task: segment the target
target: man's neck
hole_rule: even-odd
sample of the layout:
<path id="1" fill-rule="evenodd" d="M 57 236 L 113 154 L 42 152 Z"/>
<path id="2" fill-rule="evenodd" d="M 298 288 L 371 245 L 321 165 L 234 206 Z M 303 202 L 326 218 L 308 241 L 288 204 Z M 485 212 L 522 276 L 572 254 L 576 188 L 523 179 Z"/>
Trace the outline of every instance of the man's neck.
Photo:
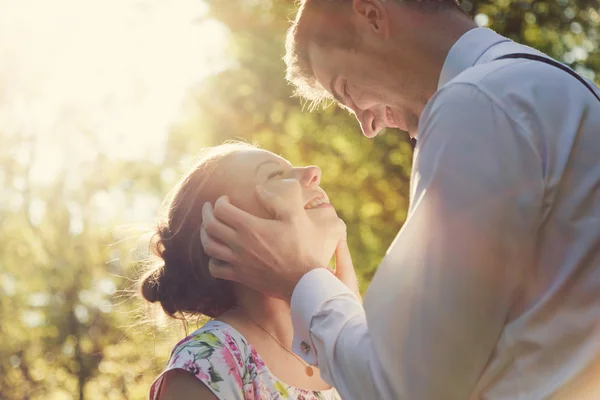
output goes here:
<path id="1" fill-rule="evenodd" d="M 390 43 L 394 46 L 393 52 L 396 60 L 393 64 L 401 66 L 404 72 L 408 71 L 416 85 L 411 96 L 414 100 L 413 111 L 416 115 L 420 115 L 426 103 L 437 90 L 440 75 L 445 61 L 453 45 L 467 32 L 477 26 L 469 17 L 457 11 L 453 12 L 425 12 L 407 7 L 400 7 L 394 15 L 394 26 L 400 27 L 394 30 Z"/>

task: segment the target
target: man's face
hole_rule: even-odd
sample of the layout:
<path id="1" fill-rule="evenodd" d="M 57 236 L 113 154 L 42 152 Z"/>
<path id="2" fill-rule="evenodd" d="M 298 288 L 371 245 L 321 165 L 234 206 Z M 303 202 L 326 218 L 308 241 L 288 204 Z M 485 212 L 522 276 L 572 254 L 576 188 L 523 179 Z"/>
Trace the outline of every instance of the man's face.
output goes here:
<path id="1" fill-rule="evenodd" d="M 397 89 L 401 83 L 397 80 L 391 82 L 390 76 L 384 72 L 391 70 L 388 66 L 384 65 L 384 56 L 371 54 L 364 50 L 350 50 L 338 48 L 324 48 L 314 43 L 309 46 L 309 55 L 313 71 L 318 81 L 337 101 L 341 106 L 350 110 L 356 117 L 360 123 L 364 135 L 369 138 L 374 138 L 382 128 L 398 128 L 402 130 L 408 130 L 415 118 L 409 110 Z"/>

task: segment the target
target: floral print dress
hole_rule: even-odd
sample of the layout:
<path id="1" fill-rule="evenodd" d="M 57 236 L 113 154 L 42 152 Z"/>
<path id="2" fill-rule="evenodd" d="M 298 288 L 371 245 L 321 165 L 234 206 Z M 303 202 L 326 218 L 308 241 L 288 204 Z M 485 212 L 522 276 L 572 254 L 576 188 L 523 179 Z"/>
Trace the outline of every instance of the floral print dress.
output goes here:
<path id="1" fill-rule="evenodd" d="M 170 358 L 164 371 L 153 383 L 150 390 L 150 400 L 157 400 L 164 373 L 174 369 L 182 369 L 188 371 L 207 386 L 218 399 L 271 400 L 288 399 L 311 400 L 342 400 L 334 389 L 322 391 L 311 391 L 294 387 L 283 382 L 272 374 L 256 351 L 241 334 L 228 324 L 213 320 L 178 343 L 172 352 Z"/>

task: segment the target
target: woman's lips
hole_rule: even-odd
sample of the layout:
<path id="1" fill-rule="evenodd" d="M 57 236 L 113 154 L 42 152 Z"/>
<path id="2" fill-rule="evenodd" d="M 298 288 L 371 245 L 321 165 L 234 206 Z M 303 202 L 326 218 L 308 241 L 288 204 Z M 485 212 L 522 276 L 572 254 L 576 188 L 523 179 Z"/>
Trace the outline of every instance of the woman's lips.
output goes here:
<path id="1" fill-rule="evenodd" d="M 331 204 L 329 204 L 329 199 L 324 195 L 320 195 L 316 197 L 315 197 L 305 204 L 304 208 L 308 210 L 309 209 L 313 209 L 320 208 L 323 206 L 331 206 Z"/>
<path id="2" fill-rule="evenodd" d="M 315 207 L 307 208 L 306 209 L 306 210 L 310 210 L 326 208 L 333 208 L 333 205 L 332 205 L 328 203 L 324 203 Z"/>

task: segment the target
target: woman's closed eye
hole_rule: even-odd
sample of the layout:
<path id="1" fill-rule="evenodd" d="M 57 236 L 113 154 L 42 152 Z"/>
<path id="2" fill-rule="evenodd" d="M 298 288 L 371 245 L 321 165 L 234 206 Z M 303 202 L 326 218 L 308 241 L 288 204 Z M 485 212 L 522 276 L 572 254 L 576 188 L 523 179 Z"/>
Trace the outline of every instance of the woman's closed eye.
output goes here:
<path id="1" fill-rule="evenodd" d="M 268 175 L 268 179 L 270 179 L 274 178 L 278 176 L 282 176 L 284 174 L 284 170 L 282 169 L 275 171 L 271 173 Z"/>

